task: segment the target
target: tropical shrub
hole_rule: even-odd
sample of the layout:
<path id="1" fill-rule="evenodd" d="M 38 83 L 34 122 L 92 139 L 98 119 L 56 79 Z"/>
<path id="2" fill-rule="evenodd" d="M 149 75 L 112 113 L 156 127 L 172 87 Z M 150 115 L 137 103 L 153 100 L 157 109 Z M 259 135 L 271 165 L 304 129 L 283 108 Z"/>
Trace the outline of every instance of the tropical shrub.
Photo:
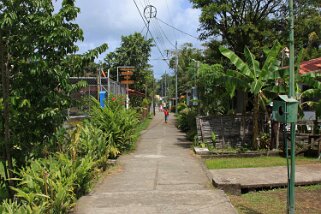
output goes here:
<path id="1" fill-rule="evenodd" d="M 193 140 L 195 135 L 197 134 L 196 124 L 196 120 L 197 112 L 194 108 L 185 108 L 184 110 L 180 111 L 178 115 L 177 116 L 177 127 L 181 130 L 185 132 L 187 132 L 187 137 L 189 140 Z"/>
<path id="2" fill-rule="evenodd" d="M 5 214 L 39 214 L 44 212 L 44 208 L 43 207 L 33 208 L 33 209 L 25 204 L 20 204 L 16 201 L 12 202 L 11 200 L 6 200 L 1 204 L 0 205 L 0 213 Z"/>
<path id="3" fill-rule="evenodd" d="M 106 141 L 110 142 L 111 147 L 118 149 L 113 153 L 109 154 L 113 156 L 117 153 L 123 152 L 130 149 L 134 142 L 134 138 L 135 130 L 139 122 L 138 115 L 136 111 L 131 109 L 125 109 L 122 101 L 116 101 L 123 98 L 119 97 L 114 100 L 115 101 L 111 100 L 106 104 L 104 108 L 101 108 L 97 100 L 93 99 L 90 114 L 90 121 L 95 127 L 99 128 L 102 132 L 106 133 Z"/>
<path id="4" fill-rule="evenodd" d="M 187 108 L 189 107 L 185 104 L 187 103 L 179 103 L 177 107 L 178 109 L 177 108 L 178 113 Z"/>
<path id="5" fill-rule="evenodd" d="M 24 205 L 29 206 L 32 211 L 41 209 L 41 212 L 50 213 L 66 213 L 71 209 L 79 193 L 84 193 L 84 190 L 88 190 L 88 187 L 91 183 L 92 171 L 94 163 L 89 156 L 83 158 L 75 161 L 72 160 L 66 155 L 58 153 L 46 159 L 38 159 L 30 162 L 30 165 L 24 168 L 17 173 L 19 178 L 17 179 L 18 183 L 17 188 L 11 187 L 16 192 L 15 196 L 18 198 L 20 203 Z"/>
<path id="6" fill-rule="evenodd" d="M 68 213 L 74 205 L 77 198 L 89 192 L 98 171 L 106 169 L 107 163 L 107 158 L 116 156 L 120 153 L 130 149 L 136 140 L 139 130 L 137 129 L 139 122 L 137 112 L 131 109 L 125 110 L 122 97 L 114 97 L 106 101 L 106 108 L 101 108 L 97 100 L 93 99 L 90 113 L 91 118 L 75 125 L 75 127 L 67 129 L 62 127 L 57 129 L 51 138 L 46 143 L 48 145 L 40 150 L 45 158 L 40 158 L 31 160 L 16 173 L 15 182 L 18 184 L 11 189 L 15 192 L 15 201 L 6 200 L 0 206 L 0 213 Z"/>

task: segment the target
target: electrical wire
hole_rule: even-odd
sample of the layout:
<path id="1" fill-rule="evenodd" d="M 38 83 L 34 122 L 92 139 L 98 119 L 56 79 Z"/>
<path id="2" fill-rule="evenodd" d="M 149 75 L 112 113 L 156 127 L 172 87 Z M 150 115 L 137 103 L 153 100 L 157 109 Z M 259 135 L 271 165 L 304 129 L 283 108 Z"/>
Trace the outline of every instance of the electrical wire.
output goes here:
<path id="1" fill-rule="evenodd" d="M 140 32 L 141 35 L 146 27 L 145 24 Z"/>
<path id="2" fill-rule="evenodd" d="M 171 42 L 162 28 L 157 19 L 156 18 L 157 25 L 158 25 L 161 32 L 164 36 L 165 38 L 169 43 L 169 44 L 175 48 L 175 45 Z"/>
<path id="3" fill-rule="evenodd" d="M 147 23 L 142 14 L 135 0 L 133 0 L 134 3 L 138 11 L 140 16 L 142 19 L 144 23 L 146 28 L 147 28 Z M 149 33 L 153 39 L 153 40 L 155 43 L 155 45 L 162 57 L 165 58 L 165 57 L 159 47 L 152 33 L 151 32 L 150 30 Z M 164 61 L 167 63 L 168 66 L 170 64 L 166 61 Z"/>
<path id="4" fill-rule="evenodd" d="M 200 39 L 192 35 L 177 28 L 171 25 L 160 19 L 156 17 L 154 18 L 158 20 L 159 20 L 159 21 L 168 26 L 176 30 L 177 31 L 178 31 L 193 38 L 197 40 L 198 40 Z"/>
<path id="5" fill-rule="evenodd" d="M 171 17 L 171 11 L 173 10 L 170 10 L 168 2 L 168 0 L 165 0 L 166 4 L 167 10 L 169 17 Z M 172 33 L 173 36 L 174 34 L 174 38 L 178 38 L 177 32 L 173 29 L 172 30 L 173 35 Z M 174 26 L 172 19 L 170 19 L 171 26 L 172 24 Z"/>
<path id="6" fill-rule="evenodd" d="M 154 21 L 151 25 L 151 27 L 154 33 L 154 36 L 156 33 L 156 38 L 158 41 L 160 45 L 163 50 L 166 50 L 166 47 L 165 42 L 163 36 L 160 31 L 157 27 L 157 25 L 156 27 Z"/>

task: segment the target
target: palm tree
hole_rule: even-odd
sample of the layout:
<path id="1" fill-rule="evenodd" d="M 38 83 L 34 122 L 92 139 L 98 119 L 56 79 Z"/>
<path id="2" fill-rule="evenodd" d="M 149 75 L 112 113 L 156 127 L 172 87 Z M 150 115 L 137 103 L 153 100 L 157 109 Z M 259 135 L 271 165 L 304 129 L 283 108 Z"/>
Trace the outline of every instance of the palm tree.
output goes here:
<path id="1" fill-rule="evenodd" d="M 263 92 L 270 84 L 274 77 L 275 72 L 279 71 L 280 62 L 277 58 L 281 49 L 281 46 L 279 42 L 275 42 L 272 48 L 264 50 L 266 57 L 265 61 L 260 67 L 260 63 L 255 58 L 254 54 L 252 54 L 248 48 L 245 48 L 244 53 L 245 58 L 246 62 L 245 62 L 238 56 L 232 51 L 222 46 L 221 45 L 219 49 L 222 54 L 229 59 L 231 63 L 235 66 L 237 70 L 231 70 L 227 72 L 225 78 L 227 77 L 229 80 L 235 83 L 237 88 L 252 93 L 254 97 L 253 106 L 253 148 L 257 150 L 258 146 L 257 140 L 259 133 L 258 120 L 259 114 L 260 102 L 266 104 L 267 98 Z"/>

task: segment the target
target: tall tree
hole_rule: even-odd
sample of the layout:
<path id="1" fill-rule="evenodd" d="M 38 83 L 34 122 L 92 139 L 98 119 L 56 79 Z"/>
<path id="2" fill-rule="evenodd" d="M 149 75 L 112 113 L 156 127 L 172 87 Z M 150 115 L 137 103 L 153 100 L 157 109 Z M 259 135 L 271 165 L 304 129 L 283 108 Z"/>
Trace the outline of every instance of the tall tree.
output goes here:
<path id="1" fill-rule="evenodd" d="M 201 32 L 200 37 L 203 39 L 215 40 L 220 42 L 224 45 L 228 45 L 234 52 L 240 55 L 247 46 L 257 57 L 260 61 L 263 55 L 262 48 L 270 45 L 273 41 L 277 39 L 283 44 L 287 43 L 288 33 L 287 20 L 288 12 L 287 1 L 281 0 L 262 0 L 258 1 L 248 0 L 190 0 L 193 4 L 195 8 L 201 9 L 200 24 L 200 28 Z M 320 0 L 295 0 L 295 28 L 296 35 L 295 35 L 297 46 L 305 46 L 308 42 L 308 34 L 313 32 L 317 33 L 320 39 L 320 28 L 321 24 L 320 19 L 320 9 L 321 7 Z M 245 58 L 241 55 L 243 59 Z"/>
<path id="2" fill-rule="evenodd" d="M 196 61 L 202 61 L 203 59 L 202 51 L 201 50 L 196 48 L 190 43 L 184 43 L 178 50 L 178 55 L 179 59 L 178 64 L 178 94 L 184 93 L 191 88 L 194 84 L 196 76 L 197 70 L 197 65 Z M 176 65 L 175 62 L 176 58 L 176 54 L 174 54 L 174 55 L 170 61 L 170 67 L 174 70 L 176 69 Z M 174 83 L 172 87 L 176 87 Z"/>
<path id="3" fill-rule="evenodd" d="M 219 64 L 209 65 L 205 64 L 201 64 L 197 80 L 197 87 L 199 103 L 198 107 L 202 115 L 219 115 L 226 114 L 230 109 L 232 99 L 228 99 L 234 95 L 233 93 L 234 85 L 227 81 L 223 86 L 221 77 L 224 75 L 224 70 L 223 66 Z"/>
<path id="4" fill-rule="evenodd" d="M 7 153 L 12 154 L 16 162 L 16 166 L 20 166 L 28 159 L 42 155 L 45 149 L 48 140 L 58 126 L 62 125 L 67 115 L 67 108 L 71 106 L 70 94 L 81 85 L 68 84 L 68 78 L 72 75 L 76 75 L 90 62 L 107 48 L 106 44 L 99 47 L 82 55 L 74 54 L 79 50 L 75 42 L 83 40 L 83 34 L 78 25 L 73 22 L 79 12 L 74 0 L 63 0 L 60 9 L 56 12 L 51 0 L 19 0 L 13 1 L 5 0 L 0 2 L 0 22 L 1 60 L 1 71 L 5 70 L 11 73 L 2 78 L 1 85 L 9 84 L 8 99 L 4 99 L 4 106 L 8 105 L 8 117 L 4 113 L 4 118 L 9 117 L 9 123 L 5 124 L 4 130 L 9 129 L 9 138 L 5 137 L 8 148 Z M 5 131 L 1 130 L 1 136 L 7 135 Z M 6 91 L 2 90 L 2 97 Z"/>
<path id="5" fill-rule="evenodd" d="M 135 82 L 131 87 L 137 90 L 143 92 L 147 92 L 148 88 L 152 88 L 153 78 L 152 79 L 153 74 L 152 73 L 151 66 L 148 62 L 149 58 L 151 55 L 151 48 L 153 47 L 153 43 L 152 39 L 145 40 L 145 38 L 139 33 L 135 33 L 128 36 L 122 36 L 121 41 L 121 46 L 117 48 L 114 52 L 110 52 L 105 58 L 106 66 L 107 64 L 107 69 L 111 69 L 111 75 L 115 78 L 117 74 L 116 72 L 118 66 L 131 66 L 135 67 L 134 74 L 132 78 Z"/>
<path id="6" fill-rule="evenodd" d="M 258 148 L 257 140 L 259 132 L 258 121 L 259 117 L 260 101 L 264 104 L 266 104 L 266 97 L 263 92 L 264 88 L 268 87 L 268 83 L 270 79 L 274 79 L 274 73 L 278 71 L 280 63 L 277 58 L 281 49 L 281 45 L 277 42 L 270 50 L 265 50 L 266 56 L 265 62 L 260 66 L 260 63 L 255 58 L 254 54 L 250 52 L 248 48 L 245 48 L 244 53 L 246 60 L 245 62 L 238 56 L 232 51 L 222 46 L 220 48 L 221 53 L 230 60 L 232 64 L 236 67 L 237 71 L 229 71 L 226 75 L 228 81 L 235 82 L 235 85 L 239 87 L 244 91 L 252 93 L 254 97 L 253 106 L 253 148 L 256 149 Z"/>

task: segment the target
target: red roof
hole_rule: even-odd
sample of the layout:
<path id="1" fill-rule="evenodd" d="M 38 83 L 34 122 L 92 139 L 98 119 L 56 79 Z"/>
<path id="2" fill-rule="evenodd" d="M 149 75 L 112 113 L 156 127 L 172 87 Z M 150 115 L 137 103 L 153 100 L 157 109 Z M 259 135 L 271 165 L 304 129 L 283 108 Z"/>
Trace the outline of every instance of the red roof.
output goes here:
<path id="1" fill-rule="evenodd" d="M 314 59 L 307 61 L 305 61 L 300 64 L 299 74 L 305 74 L 311 72 L 320 72 L 321 70 L 321 57 L 319 58 Z"/>

